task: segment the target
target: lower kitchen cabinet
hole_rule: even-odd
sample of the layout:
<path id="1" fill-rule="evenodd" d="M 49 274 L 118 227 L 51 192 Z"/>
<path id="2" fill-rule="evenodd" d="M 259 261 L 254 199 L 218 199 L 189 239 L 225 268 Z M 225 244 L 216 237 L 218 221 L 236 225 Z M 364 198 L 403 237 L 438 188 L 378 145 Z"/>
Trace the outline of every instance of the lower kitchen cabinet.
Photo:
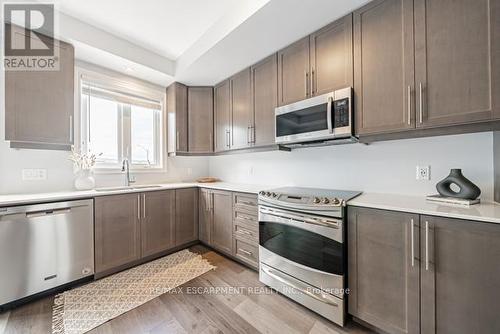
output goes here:
<path id="1" fill-rule="evenodd" d="M 257 196 L 255 195 L 243 193 L 233 193 L 233 250 L 235 258 L 256 269 L 258 268 L 259 252 L 258 254 L 259 244 L 259 228 L 258 217 Z"/>
<path id="2" fill-rule="evenodd" d="M 177 189 L 175 192 L 175 245 L 177 246 L 198 240 L 198 188 L 187 188 L 185 189 Z"/>
<path id="3" fill-rule="evenodd" d="M 500 225 L 437 217 L 421 216 L 420 220 L 421 260 L 421 333 L 457 334 L 464 333 L 500 333 L 500 319 L 498 309 L 498 304 L 500 300 Z"/>
<path id="4" fill-rule="evenodd" d="M 349 313 L 356 317 L 373 325 L 389 333 L 419 333 L 419 274 L 418 251 L 418 215 L 372 209 L 348 207 L 348 257 Z M 412 252 L 415 257 L 412 261 Z"/>
<path id="5" fill-rule="evenodd" d="M 211 190 L 212 198 L 212 206 L 211 204 L 212 212 L 211 241 L 211 245 L 216 249 L 228 254 L 232 254 L 232 219 L 233 215 L 232 204 L 232 193 L 227 191 Z"/>
<path id="6" fill-rule="evenodd" d="M 198 236 L 199 240 L 210 246 L 211 240 L 211 225 L 212 221 L 211 198 L 211 191 L 207 189 L 201 188 L 199 191 L 199 219 L 198 223 L 199 227 L 199 232 Z"/>
<path id="7" fill-rule="evenodd" d="M 97 274 L 114 269 L 141 258 L 140 222 L 140 194 L 124 194 L 126 195 L 105 196 L 95 198 L 95 270 Z"/>
<path id="8" fill-rule="evenodd" d="M 500 257 L 500 225 L 439 217 L 417 215 L 383 210 L 348 207 L 348 225 L 349 313 L 358 318 L 388 333 L 454 333 L 500 333 L 500 321 L 497 304 L 500 299 L 500 267 L 497 262 Z"/>
<path id="9" fill-rule="evenodd" d="M 164 191 L 158 191 L 148 192 L 140 194 L 141 200 L 141 224 L 141 257 L 153 255 L 167 250 L 175 246 L 175 200 L 176 190 L 166 190 Z"/>
<path id="10" fill-rule="evenodd" d="M 232 192 L 206 189 L 200 189 L 200 194 L 199 198 L 200 202 L 199 217 L 199 240 L 216 249 L 229 255 L 232 255 L 232 214 Z"/>

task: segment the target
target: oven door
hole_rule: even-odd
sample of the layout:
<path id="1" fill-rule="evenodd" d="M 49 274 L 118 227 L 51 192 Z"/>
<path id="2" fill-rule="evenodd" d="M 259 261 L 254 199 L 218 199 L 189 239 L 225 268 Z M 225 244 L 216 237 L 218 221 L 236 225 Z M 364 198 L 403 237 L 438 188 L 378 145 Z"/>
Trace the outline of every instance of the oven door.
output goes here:
<path id="1" fill-rule="evenodd" d="M 327 291 L 342 298 L 343 294 L 345 265 L 345 249 L 343 241 L 343 225 L 341 220 L 332 218 L 302 214 L 290 211 L 261 206 L 259 210 L 259 255 L 261 263 L 282 271 L 291 276 Z"/>
<path id="2" fill-rule="evenodd" d="M 275 143 L 279 144 L 294 143 L 306 141 L 321 140 L 329 139 L 333 136 L 332 119 L 332 105 L 334 96 L 333 92 L 277 108 L 275 109 L 276 127 Z"/>

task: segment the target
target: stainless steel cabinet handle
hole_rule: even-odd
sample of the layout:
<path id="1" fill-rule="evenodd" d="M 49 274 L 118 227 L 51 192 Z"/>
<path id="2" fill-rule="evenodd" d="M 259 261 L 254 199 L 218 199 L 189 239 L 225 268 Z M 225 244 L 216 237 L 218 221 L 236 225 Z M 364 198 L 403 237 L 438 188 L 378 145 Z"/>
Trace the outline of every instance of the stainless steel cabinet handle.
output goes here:
<path id="1" fill-rule="evenodd" d="M 143 194 L 143 218 L 146 218 L 146 194 Z"/>
<path id="2" fill-rule="evenodd" d="M 309 75 L 307 71 L 305 71 L 305 96 L 308 97 L 309 95 L 309 82 L 308 77 Z"/>
<path id="3" fill-rule="evenodd" d="M 74 141 L 74 126 L 73 117 L 71 114 L 69 117 L 69 126 L 70 124 L 69 133 L 70 131 L 69 136 L 70 141 L 73 145 Z"/>
<path id="4" fill-rule="evenodd" d="M 315 93 L 315 73 L 314 69 L 312 69 L 311 74 L 311 95 L 314 95 Z"/>
<path id="5" fill-rule="evenodd" d="M 247 128 L 247 144 L 250 144 L 251 143 L 250 132 L 251 127 L 249 125 Z"/>
<path id="6" fill-rule="evenodd" d="M 278 272 L 269 268 L 265 267 L 261 267 L 261 271 L 262 270 L 268 275 L 277 280 L 299 291 L 304 294 L 321 302 L 332 305 L 338 307 L 338 303 L 332 301 L 333 297 L 329 297 L 326 293 L 312 291 L 306 286 L 298 282 L 294 282 L 290 279 L 284 277 Z M 318 290 L 317 288 L 313 290 Z"/>
<path id="7" fill-rule="evenodd" d="M 425 270 L 428 271 L 429 269 L 429 225 L 428 221 L 425 221 L 425 254 L 426 258 L 425 263 Z"/>
<path id="8" fill-rule="evenodd" d="M 226 135 L 227 139 L 226 141 L 226 145 L 228 148 L 231 147 L 231 137 L 230 130 L 226 130 Z"/>
<path id="9" fill-rule="evenodd" d="M 239 248 L 238 251 L 247 255 L 252 256 L 253 254 L 252 252 L 244 250 L 244 249 Z"/>
<path id="10" fill-rule="evenodd" d="M 414 261 L 414 219 L 411 219 L 411 225 L 410 223 L 411 232 L 410 230 L 411 238 L 411 265 L 413 268 L 415 264 Z"/>
<path id="11" fill-rule="evenodd" d="M 137 217 L 140 221 L 141 216 L 140 218 L 140 210 L 141 212 L 140 207 L 140 195 L 137 195 Z"/>
<path id="12" fill-rule="evenodd" d="M 179 150 L 180 145 L 179 141 L 180 135 L 179 136 L 179 131 L 177 131 L 176 134 L 176 150 Z"/>
<path id="13" fill-rule="evenodd" d="M 421 125 L 423 122 L 423 86 L 421 82 L 419 84 L 419 121 Z"/>
<path id="14" fill-rule="evenodd" d="M 407 114 L 408 118 L 407 120 L 407 124 L 410 125 L 411 125 L 411 87 L 409 84 L 408 88 L 407 95 L 408 102 L 407 100 L 407 109 L 408 107 Z"/>

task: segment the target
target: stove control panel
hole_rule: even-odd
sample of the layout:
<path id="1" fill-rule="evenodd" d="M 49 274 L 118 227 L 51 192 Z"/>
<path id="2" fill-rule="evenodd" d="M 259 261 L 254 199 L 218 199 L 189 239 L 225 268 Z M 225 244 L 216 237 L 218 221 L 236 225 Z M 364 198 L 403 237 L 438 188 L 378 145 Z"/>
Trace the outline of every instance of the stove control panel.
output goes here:
<path id="1" fill-rule="evenodd" d="M 342 206 L 343 200 L 336 197 L 329 198 L 325 197 L 305 196 L 290 195 L 273 192 L 265 191 L 260 191 L 259 194 L 264 200 L 273 200 L 279 202 L 283 202 L 291 204 L 298 204 L 314 206 Z"/>

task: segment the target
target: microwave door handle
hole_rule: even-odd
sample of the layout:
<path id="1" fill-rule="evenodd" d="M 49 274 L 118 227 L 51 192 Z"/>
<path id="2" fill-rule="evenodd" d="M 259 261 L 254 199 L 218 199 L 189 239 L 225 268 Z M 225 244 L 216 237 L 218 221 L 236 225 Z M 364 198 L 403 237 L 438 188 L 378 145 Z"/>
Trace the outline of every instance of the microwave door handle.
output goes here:
<path id="1" fill-rule="evenodd" d="M 327 108 L 327 124 L 329 132 L 329 133 L 333 133 L 332 116 L 332 111 L 333 99 L 332 97 L 328 97 Z"/>

